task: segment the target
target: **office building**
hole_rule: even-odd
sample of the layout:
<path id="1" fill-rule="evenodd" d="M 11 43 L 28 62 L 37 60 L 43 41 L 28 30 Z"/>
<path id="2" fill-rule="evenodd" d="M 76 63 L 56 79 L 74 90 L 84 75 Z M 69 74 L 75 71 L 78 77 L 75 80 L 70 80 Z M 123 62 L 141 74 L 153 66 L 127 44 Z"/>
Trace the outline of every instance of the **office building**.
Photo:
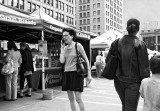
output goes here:
<path id="1" fill-rule="evenodd" d="M 77 29 L 84 31 L 87 31 L 99 34 L 100 35 L 106 32 L 111 29 L 118 31 L 122 33 L 123 25 L 123 0 L 80 0 L 76 1 L 76 23 Z"/>
<path id="2" fill-rule="evenodd" d="M 75 27 L 75 0 L 0 0 L 0 3 L 11 7 L 16 9 L 22 11 L 26 12 L 31 13 L 37 9 L 41 8 L 42 10 L 52 17 L 64 23 L 73 27 Z"/>

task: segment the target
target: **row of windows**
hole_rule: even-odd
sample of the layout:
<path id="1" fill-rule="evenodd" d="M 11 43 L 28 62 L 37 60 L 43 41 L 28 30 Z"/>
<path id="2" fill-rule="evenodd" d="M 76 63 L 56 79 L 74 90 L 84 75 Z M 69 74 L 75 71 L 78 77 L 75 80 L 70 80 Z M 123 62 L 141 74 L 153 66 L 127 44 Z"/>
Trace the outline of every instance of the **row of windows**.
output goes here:
<path id="1" fill-rule="evenodd" d="M 82 5 L 84 6 L 80 6 L 79 9 L 81 11 L 90 10 L 90 5 Z"/>
<path id="2" fill-rule="evenodd" d="M 59 13 L 52 10 L 48 9 L 44 7 L 43 6 L 43 11 L 52 17 L 60 21 L 65 22 L 64 18 L 64 14 Z M 28 12 L 32 12 L 41 7 L 38 5 L 33 4 L 30 2 L 28 2 L 28 4 L 27 8 Z M 73 18 L 68 16 L 66 16 L 66 23 L 74 25 L 73 24 Z"/>
<path id="3" fill-rule="evenodd" d="M 79 17 L 82 18 L 90 17 L 90 12 L 83 12 L 85 13 L 80 13 Z"/>
<path id="4" fill-rule="evenodd" d="M 85 31 L 90 31 L 90 26 L 82 26 L 84 27 L 80 27 L 81 32 L 82 30 Z"/>
<path id="5" fill-rule="evenodd" d="M 96 3 L 98 4 L 93 4 L 93 9 L 98 8 L 100 8 L 100 3 Z"/>
<path id="6" fill-rule="evenodd" d="M 43 0 L 43 3 L 50 4 L 48 5 L 54 6 L 54 0 Z M 55 0 L 56 5 L 57 4 L 61 4 L 61 1 L 59 0 Z M 73 0 L 65 0 L 67 1 L 73 4 Z M 62 3 L 64 4 L 63 1 Z M 39 0 L 39 1 L 40 1 L 41 0 Z"/>
<path id="7" fill-rule="evenodd" d="M 79 4 L 90 3 L 90 0 L 79 0 Z"/>
<path id="8" fill-rule="evenodd" d="M 84 19 L 79 21 L 80 25 L 85 25 L 90 24 L 90 19 Z"/>
<path id="9" fill-rule="evenodd" d="M 24 9 L 24 0 L 8 0 L 8 5 L 13 7 L 16 8 Z M 2 0 L 0 1 L 3 5 L 4 4 L 4 0 Z"/>

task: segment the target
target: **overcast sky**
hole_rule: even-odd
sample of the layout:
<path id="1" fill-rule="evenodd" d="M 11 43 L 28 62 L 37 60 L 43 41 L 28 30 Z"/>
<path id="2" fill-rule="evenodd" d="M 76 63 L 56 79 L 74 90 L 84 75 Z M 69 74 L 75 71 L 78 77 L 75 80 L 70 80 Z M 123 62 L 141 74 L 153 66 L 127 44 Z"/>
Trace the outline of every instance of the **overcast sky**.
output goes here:
<path id="1" fill-rule="evenodd" d="M 141 24 L 142 22 L 155 21 L 160 21 L 160 0 L 124 0 L 124 2 L 123 7 L 124 5 L 123 12 L 123 27 L 124 31 L 126 28 L 126 24 L 128 19 L 132 18 L 136 18 L 140 20 Z"/>

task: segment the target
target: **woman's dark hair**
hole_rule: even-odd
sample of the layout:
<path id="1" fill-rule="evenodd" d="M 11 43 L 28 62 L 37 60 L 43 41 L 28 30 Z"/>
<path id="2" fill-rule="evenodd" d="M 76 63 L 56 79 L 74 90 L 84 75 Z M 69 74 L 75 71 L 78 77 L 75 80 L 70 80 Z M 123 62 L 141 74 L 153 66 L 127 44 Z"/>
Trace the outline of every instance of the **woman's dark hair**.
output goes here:
<path id="1" fill-rule="evenodd" d="M 131 34 L 139 31 L 140 21 L 134 18 L 130 19 L 127 21 L 127 30 L 129 34 Z"/>
<path id="2" fill-rule="evenodd" d="M 14 51 L 17 51 L 18 49 L 16 45 L 13 41 L 9 41 L 8 40 L 7 45 L 8 50 L 14 49 Z"/>
<path id="3" fill-rule="evenodd" d="M 160 55 L 153 55 L 155 56 L 151 57 L 150 62 L 150 68 L 153 74 L 158 74 L 156 73 L 160 74 Z"/>
<path id="4" fill-rule="evenodd" d="M 66 32 L 64 31 L 69 32 L 70 35 L 73 36 L 73 42 L 76 38 L 76 31 L 74 29 L 70 28 L 64 28 L 62 32 Z"/>
<path id="5" fill-rule="evenodd" d="M 29 45 L 24 42 L 22 42 L 21 41 L 20 46 L 25 46 L 26 48 L 27 49 L 31 50 L 29 46 Z"/>

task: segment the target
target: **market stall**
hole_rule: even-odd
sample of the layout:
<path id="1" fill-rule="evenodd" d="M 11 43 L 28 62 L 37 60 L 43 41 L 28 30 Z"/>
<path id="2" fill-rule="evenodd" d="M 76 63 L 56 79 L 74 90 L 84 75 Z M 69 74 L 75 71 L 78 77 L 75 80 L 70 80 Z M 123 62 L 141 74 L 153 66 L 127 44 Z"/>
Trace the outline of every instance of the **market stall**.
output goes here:
<path id="1" fill-rule="evenodd" d="M 62 29 L 68 27 L 68 26 L 54 19 L 48 15 L 43 12 L 39 11 L 36 11 L 29 15 L 21 13 L 7 7 L 3 6 L 0 5 L 0 6 L 4 8 L 0 8 L 0 14 L 2 14 L 2 16 L 0 16 L 0 33 L 1 31 L 0 39 L 3 40 L 12 40 L 18 42 L 24 42 L 38 44 L 39 41 L 47 41 L 47 54 L 44 58 L 43 56 L 38 56 L 36 60 L 37 60 L 37 65 L 36 63 L 37 71 L 32 75 L 33 89 L 35 89 L 42 88 L 43 90 L 46 88 L 55 86 L 61 84 L 62 75 L 62 71 L 61 66 L 59 62 L 60 45 L 60 41 L 62 37 Z M 77 32 L 78 39 L 76 40 L 86 47 L 85 50 L 87 52 L 87 56 L 90 57 L 90 37 L 88 34 L 78 31 Z M 1 82 L 3 82 L 1 85 L 4 86 L 4 77 L 1 75 L 3 77 L 0 77 Z M 3 56 L 3 58 L 6 52 L 7 51 L 1 51 Z M 1 9 L 3 9 L 6 8 L 6 10 L 1 11 Z M 6 89 L 5 88 L 0 86 L 0 88 L 4 88 L 2 90 Z M 13 13 L 8 13 L 10 12 L 15 12 Z"/>

